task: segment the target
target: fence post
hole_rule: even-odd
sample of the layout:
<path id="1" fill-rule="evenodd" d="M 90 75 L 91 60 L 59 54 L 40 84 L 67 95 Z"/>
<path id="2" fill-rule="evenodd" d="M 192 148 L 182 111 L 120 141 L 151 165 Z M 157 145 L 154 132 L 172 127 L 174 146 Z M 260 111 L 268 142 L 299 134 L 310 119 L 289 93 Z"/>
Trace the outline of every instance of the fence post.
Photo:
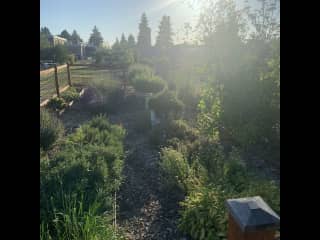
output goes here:
<path id="1" fill-rule="evenodd" d="M 57 67 L 56 63 L 54 67 L 55 77 L 55 83 L 57 96 L 60 97 L 59 85 L 58 78 L 58 74 Z"/>
<path id="2" fill-rule="evenodd" d="M 71 64 L 67 63 L 67 67 L 68 81 L 69 86 L 72 86 L 71 79 L 70 69 L 70 65 Z"/>
<path id="3" fill-rule="evenodd" d="M 257 196 L 258 197 L 243 198 L 235 199 L 231 199 L 227 200 L 226 204 L 228 209 L 229 214 L 228 227 L 228 240 L 275 240 L 275 233 L 280 224 L 280 217 L 265 203 L 261 197 Z"/>

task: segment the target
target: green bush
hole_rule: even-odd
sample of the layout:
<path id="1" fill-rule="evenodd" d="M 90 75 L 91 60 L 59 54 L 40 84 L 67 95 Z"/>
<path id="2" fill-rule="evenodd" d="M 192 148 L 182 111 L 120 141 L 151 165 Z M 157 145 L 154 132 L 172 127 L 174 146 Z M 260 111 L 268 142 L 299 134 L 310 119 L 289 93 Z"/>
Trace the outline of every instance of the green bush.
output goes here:
<path id="1" fill-rule="evenodd" d="M 199 133 L 196 129 L 192 128 L 188 125 L 186 121 L 179 119 L 180 120 L 176 120 L 170 121 L 170 122 L 166 131 L 167 133 L 167 137 L 168 139 L 173 138 L 178 138 L 178 139 L 192 142 L 194 141 L 199 137 Z"/>
<path id="2" fill-rule="evenodd" d="M 172 148 L 162 148 L 160 164 L 163 178 L 163 183 L 172 190 L 179 190 L 186 194 L 186 199 L 180 203 L 182 207 L 179 228 L 194 239 L 202 239 L 206 240 L 219 239 L 226 239 L 227 221 L 227 213 L 225 205 L 225 201 L 230 198 L 235 198 L 260 196 L 280 215 L 280 190 L 274 182 L 259 178 L 247 168 L 242 159 L 239 150 L 234 148 L 228 155 L 224 153 L 223 149 L 219 143 L 210 139 L 197 139 L 192 145 L 192 149 L 177 138 L 172 138 L 169 142 Z"/>
<path id="3" fill-rule="evenodd" d="M 83 205 L 83 201 L 79 201 L 73 196 L 68 195 L 64 195 L 63 198 L 64 205 L 62 210 L 58 211 L 57 209 L 53 208 L 55 218 L 51 230 L 46 222 L 42 220 L 40 224 L 40 240 L 59 239 L 68 239 L 72 240 L 85 239 L 103 239 L 118 240 L 125 238 L 119 233 L 115 234 L 113 229 L 111 226 L 111 218 L 106 216 L 99 215 L 99 210 L 100 204 L 96 201 L 91 205 L 90 205 L 89 209 L 85 210 Z"/>
<path id="4" fill-rule="evenodd" d="M 208 173 L 211 178 L 205 179 L 199 188 L 188 188 L 193 190 L 187 192 L 187 198 L 181 203 L 182 207 L 180 225 L 181 230 L 188 234 L 195 239 L 225 239 L 227 223 L 227 214 L 225 205 L 225 201 L 230 198 L 236 198 L 260 196 L 280 215 L 280 190 L 274 182 L 258 178 L 247 169 L 240 156 L 238 151 L 234 149 L 227 158 L 223 153 L 221 149 L 217 146 L 209 151 L 201 149 L 202 153 L 197 156 L 195 162 L 199 159 L 199 163 L 205 164 L 206 172 L 197 171 L 201 174 L 195 176 L 198 178 Z M 207 160 L 202 158 L 208 153 Z M 190 167 L 194 169 L 194 165 Z"/>
<path id="5" fill-rule="evenodd" d="M 179 228 L 184 232 L 188 234 L 195 239 L 203 239 L 207 240 L 218 239 L 226 239 L 227 221 L 227 210 L 225 206 L 225 200 L 232 198 L 239 198 L 246 197 L 261 196 L 270 206 L 274 210 L 279 214 L 280 212 L 279 188 L 272 182 L 255 179 L 250 179 L 243 191 L 239 192 L 235 191 L 234 186 L 227 185 L 229 183 L 221 184 L 210 184 L 205 187 L 201 187 L 197 190 L 192 190 L 181 204 L 182 207 Z"/>
<path id="6" fill-rule="evenodd" d="M 177 119 L 180 115 L 182 112 L 184 106 L 182 102 L 179 100 L 174 92 L 166 90 L 162 93 L 150 99 L 149 104 L 151 109 L 155 110 L 155 111 L 159 117 L 160 116 L 163 118 L 167 119 L 171 116 L 172 118 Z"/>
<path id="7" fill-rule="evenodd" d="M 47 105 L 48 108 L 54 110 L 54 111 L 58 111 L 63 109 L 67 107 L 68 105 L 64 99 L 65 98 L 59 97 L 55 97 L 50 99 Z"/>
<path id="8" fill-rule="evenodd" d="M 147 93 L 152 92 L 150 93 L 155 93 L 159 92 L 165 87 L 165 83 L 164 80 L 154 74 L 153 70 L 149 67 L 145 65 L 139 64 L 133 64 L 129 69 L 128 73 L 128 77 L 131 83 L 136 90 L 142 92 Z"/>
<path id="9" fill-rule="evenodd" d="M 63 64 L 67 62 L 69 58 L 68 51 L 67 47 L 63 45 L 59 44 L 53 48 L 52 57 L 51 59 L 55 59 L 59 64 Z"/>
<path id="10" fill-rule="evenodd" d="M 59 146 L 60 151 L 48 157 L 42 154 L 40 168 L 40 206 L 41 234 L 44 239 L 50 235 L 53 239 L 80 239 L 100 239 L 102 235 L 103 237 L 111 236 L 110 221 L 106 221 L 102 216 L 103 212 L 112 210 L 113 198 L 114 191 L 118 190 L 122 181 L 122 173 L 124 153 L 123 150 L 123 140 L 125 133 L 124 129 L 119 126 L 110 124 L 106 117 L 101 115 L 94 118 L 90 121 L 82 126 L 74 133 L 68 136 Z M 119 238 L 109 238 L 112 239 L 121 239 Z"/>
<path id="11" fill-rule="evenodd" d="M 226 225 L 227 221 L 225 208 L 224 204 L 226 199 L 228 198 L 225 192 L 219 188 L 215 187 L 203 187 L 198 190 L 191 192 L 181 204 L 182 208 L 180 222 L 179 227 L 183 232 L 189 234 L 193 239 L 206 240 L 217 240 L 226 239 Z"/>
<path id="12" fill-rule="evenodd" d="M 64 131 L 63 125 L 59 119 L 58 119 L 52 114 L 48 111 L 44 109 L 40 109 L 40 148 L 41 148 L 46 151 L 46 150 L 50 149 L 55 142 L 63 135 Z"/>
<path id="13" fill-rule="evenodd" d="M 61 93 L 61 97 L 65 102 L 69 102 L 79 99 L 79 97 L 80 97 L 78 92 L 77 91 L 74 87 L 70 87 L 70 88 L 65 91 L 66 92 Z"/>
<path id="14" fill-rule="evenodd" d="M 194 171 L 189 166 L 187 161 L 181 153 L 171 148 L 163 148 L 161 151 L 160 163 L 160 167 L 163 173 L 162 175 L 165 186 L 169 189 L 179 189 L 183 192 L 187 192 L 196 187 L 200 184 L 200 181 L 194 177 Z"/>
<path id="15" fill-rule="evenodd" d="M 153 73 L 154 75 L 152 68 L 149 67 L 149 66 L 141 64 L 134 64 L 130 66 L 128 70 L 128 76 L 129 80 L 132 80 L 135 76 L 139 76 L 144 75 L 148 77 L 152 77 Z"/>
<path id="16" fill-rule="evenodd" d="M 152 77 L 145 75 L 137 75 L 132 78 L 131 83 L 136 90 L 140 92 L 147 93 L 155 93 L 159 92 L 164 88 L 165 84 L 165 83 L 160 77 L 156 76 L 150 76 Z"/>

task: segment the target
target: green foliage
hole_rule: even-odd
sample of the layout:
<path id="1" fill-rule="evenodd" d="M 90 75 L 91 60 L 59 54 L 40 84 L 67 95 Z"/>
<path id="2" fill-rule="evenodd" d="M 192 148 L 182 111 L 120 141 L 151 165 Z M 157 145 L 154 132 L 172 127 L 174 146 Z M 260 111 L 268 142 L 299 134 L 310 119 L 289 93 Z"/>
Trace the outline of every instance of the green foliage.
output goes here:
<path id="1" fill-rule="evenodd" d="M 174 92 L 167 90 L 150 99 L 149 104 L 151 109 L 155 110 L 158 116 L 163 117 L 161 118 L 167 119 L 170 117 L 174 118 L 172 119 L 177 119 L 182 112 L 184 106 L 182 102 L 179 100 Z"/>
<path id="2" fill-rule="evenodd" d="M 62 210 L 53 209 L 55 217 L 53 225 L 53 230 L 48 230 L 48 226 L 43 220 L 40 224 L 40 239 L 46 240 L 51 239 L 67 239 L 74 240 L 83 239 L 87 240 L 104 239 L 117 240 L 124 239 L 121 235 L 115 234 L 110 224 L 111 220 L 107 217 L 103 216 L 99 216 L 99 206 L 98 202 L 94 202 L 89 208 L 88 210 L 85 210 L 82 201 L 78 202 L 74 196 L 64 195 L 63 198 L 64 205 Z M 51 234 L 51 231 L 55 232 L 55 234 Z"/>
<path id="3" fill-rule="evenodd" d="M 148 28 L 148 21 L 145 13 L 143 13 L 141 17 L 141 21 L 139 25 L 139 32 L 137 41 L 137 45 L 139 49 L 142 53 L 144 53 L 143 49 L 147 49 L 151 47 L 151 30 L 149 26 Z"/>
<path id="4" fill-rule="evenodd" d="M 132 82 L 132 84 L 137 91 L 147 93 L 156 93 L 162 90 L 165 84 L 163 80 L 160 77 L 156 76 L 152 76 L 151 78 L 145 75 L 139 75 L 141 76 L 136 76 L 131 80 Z"/>
<path id="5" fill-rule="evenodd" d="M 62 31 L 59 36 L 68 40 L 69 42 L 71 40 L 71 36 L 67 30 L 66 29 Z"/>
<path id="6" fill-rule="evenodd" d="M 67 62 L 69 57 L 69 53 L 66 46 L 60 44 L 56 45 L 53 49 L 53 59 L 55 59 L 59 64 L 63 64 Z"/>
<path id="7" fill-rule="evenodd" d="M 151 78 L 154 73 L 152 68 L 147 65 L 141 64 L 134 64 L 130 66 L 128 70 L 128 77 L 130 80 L 134 78 L 135 76 L 139 76 L 144 75 Z"/>
<path id="8" fill-rule="evenodd" d="M 76 132 L 68 136 L 63 143 L 60 144 L 60 151 L 52 155 L 49 160 L 43 154 L 40 163 L 40 204 L 41 236 L 46 237 L 50 236 L 54 239 L 100 239 L 111 235 L 113 232 L 110 227 L 110 217 L 109 220 L 102 216 L 103 212 L 108 211 L 112 208 L 114 191 L 119 189 L 122 179 L 122 173 L 124 153 L 122 144 L 125 133 L 124 129 L 119 126 L 110 124 L 104 116 L 97 116 L 86 124 L 82 125 Z"/>
<path id="9" fill-rule="evenodd" d="M 47 105 L 48 108 L 54 110 L 54 111 L 58 111 L 63 109 L 67 107 L 68 106 L 66 102 L 63 98 L 59 97 L 55 97 L 51 99 L 50 99 Z"/>
<path id="10" fill-rule="evenodd" d="M 79 35 L 76 31 L 77 30 L 73 30 L 71 37 L 70 35 L 70 40 L 72 44 L 77 45 L 81 43 L 82 41 L 82 40 Z"/>
<path id="11" fill-rule="evenodd" d="M 172 33 L 171 28 L 170 17 L 168 16 L 163 16 L 159 26 L 159 34 L 157 38 L 156 45 L 157 47 L 162 48 L 167 48 L 171 46 L 172 46 Z"/>
<path id="12" fill-rule="evenodd" d="M 89 43 L 96 47 L 101 47 L 103 42 L 103 38 L 101 34 L 96 26 L 94 26 L 94 27 L 91 34 L 89 39 Z"/>
<path id="13" fill-rule="evenodd" d="M 123 47 L 119 46 L 121 47 L 112 48 L 111 55 L 111 59 L 108 61 L 111 61 L 110 65 L 114 68 L 119 69 L 124 69 L 126 70 L 134 61 L 134 55 L 132 50 L 127 48 L 128 47 Z"/>
<path id="14" fill-rule="evenodd" d="M 161 91 L 165 86 L 165 82 L 159 77 L 155 75 L 154 76 L 153 70 L 149 67 L 145 65 L 140 64 L 136 64 L 131 66 L 130 67 L 128 73 L 128 77 L 131 83 L 136 90 L 141 92 L 148 93 L 156 93 Z"/>
<path id="15" fill-rule="evenodd" d="M 78 100 L 80 96 L 79 95 L 78 91 L 73 87 L 69 87 L 67 90 L 62 93 L 60 97 L 66 102 L 70 102 L 76 100 Z"/>
<path id="16" fill-rule="evenodd" d="M 206 181 L 202 181 L 202 187 L 193 188 L 188 192 L 185 200 L 181 203 L 182 207 L 180 223 L 181 230 L 187 233 L 192 237 L 196 239 L 225 239 L 227 223 L 227 213 L 225 205 L 226 200 L 232 198 L 238 198 L 252 196 L 260 196 L 278 213 L 280 213 L 280 196 L 279 189 L 274 182 L 261 179 L 252 174 L 246 167 L 239 154 L 238 150 L 234 149 L 227 158 L 222 152 L 222 150 L 216 147 L 211 153 L 203 150 L 198 156 L 201 166 L 203 163 L 210 177 Z M 207 157 L 206 161 L 203 157 Z"/>
<path id="17" fill-rule="evenodd" d="M 279 188 L 274 182 L 262 179 L 258 177 L 250 170 L 246 166 L 238 149 L 234 148 L 229 154 L 225 154 L 223 148 L 218 141 L 216 141 L 211 138 L 198 138 L 189 146 L 182 143 L 179 139 L 174 137 L 170 139 L 169 143 L 171 147 L 162 149 L 161 160 L 160 164 L 163 174 L 163 182 L 171 189 L 178 189 L 186 194 L 186 199 L 180 203 L 182 207 L 179 228 L 194 239 L 226 239 L 227 219 L 227 213 L 225 205 L 225 201 L 230 198 L 236 198 L 252 196 L 260 196 L 278 213 L 280 213 L 280 199 Z M 185 124 L 178 121 L 178 125 L 183 126 L 182 129 L 186 128 Z"/>
<path id="18" fill-rule="evenodd" d="M 98 102 L 93 105 L 89 105 L 88 108 L 89 111 L 95 114 L 104 113 L 116 113 L 120 108 L 120 107 L 124 100 L 124 93 L 123 89 L 120 88 L 120 84 L 121 82 L 116 79 L 113 79 L 110 75 L 106 75 L 102 78 L 97 77 L 91 80 L 89 84 L 92 89 L 94 89 L 97 99 L 98 97 Z"/>
<path id="19" fill-rule="evenodd" d="M 95 56 L 96 64 L 100 64 L 116 69 L 124 69 L 126 70 L 134 61 L 134 54 L 132 49 L 127 48 L 127 46 L 118 44 L 117 43 L 110 49 L 102 48 L 98 48 L 95 54 Z"/>
<path id="20" fill-rule="evenodd" d="M 168 139 L 173 138 L 177 138 L 181 140 L 193 142 L 194 141 L 199 137 L 199 132 L 195 129 L 189 126 L 187 122 L 183 120 L 179 119 L 180 120 L 176 120 L 170 121 L 166 130 L 167 136 Z"/>
<path id="21" fill-rule="evenodd" d="M 136 45 L 134 36 L 133 36 L 131 33 L 128 37 L 127 43 L 128 41 L 128 47 L 130 48 L 134 48 L 135 46 Z"/>
<path id="22" fill-rule="evenodd" d="M 159 33 L 156 40 L 156 47 L 162 49 L 168 49 L 173 46 L 172 33 L 173 35 L 171 28 L 170 17 L 168 16 L 163 16 L 159 26 Z"/>
<path id="23" fill-rule="evenodd" d="M 41 148 L 46 151 L 46 150 L 50 149 L 55 142 L 63 135 L 64 131 L 63 125 L 62 125 L 61 121 L 48 111 L 44 109 L 40 109 L 40 148 Z"/>
<path id="24" fill-rule="evenodd" d="M 105 59 L 109 57 L 110 59 L 111 57 L 111 51 L 110 49 L 102 48 L 98 48 L 95 54 L 95 58 L 96 64 L 100 64 L 105 62 Z"/>
<path id="25" fill-rule="evenodd" d="M 53 60 L 60 64 L 64 64 L 65 63 L 70 59 L 70 55 L 66 46 L 59 44 L 53 47 L 48 47 L 47 44 L 44 44 L 42 48 L 40 50 L 40 59 L 45 60 Z"/>
<path id="26" fill-rule="evenodd" d="M 196 187 L 200 183 L 194 178 L 194 174 L 187 161 L 181 153 L 173 149 L 169 148 L 163 148 L 161 152 L 160 162 L 160 166 L 162 170 L 163 174 L 162 176 L 162 180 L 169 189 L 170 190 L 180 189 L 184 192 L 188 192 L 192 188 Z"/>
<path id="27" fill-rule="evenodd" d="M 46 49 L 50 47 L 50 42 L 49 44 L 48 36 L 44 33 L 40 32 L 40 53 L 42 53 L 43 49 Z"/>
<path id="28" fill-rule="evenodd" d="M 206 240 L 217 240 L 226 239 L 226 230 L 227 221 L 225 207 L 225 200 L 228 198 L 226 193 L 218 187 L 203 187 L 198 190 L 191 192 L 181 204 L 182 208 L 180 222 L 179 226 L 182 231 L 190 235 L 193 239 Z"/>

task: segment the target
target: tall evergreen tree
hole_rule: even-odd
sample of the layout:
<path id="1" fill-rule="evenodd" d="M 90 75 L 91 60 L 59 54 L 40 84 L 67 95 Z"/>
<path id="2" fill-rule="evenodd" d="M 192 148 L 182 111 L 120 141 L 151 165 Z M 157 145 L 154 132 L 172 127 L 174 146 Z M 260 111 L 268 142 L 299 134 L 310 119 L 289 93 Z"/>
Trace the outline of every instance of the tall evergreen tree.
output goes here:
<path id="1" fill-rule="evenodd" d="M 40 32 L 40 50 L 43 49 L 49 48 L 50 46 L 50 44 L 47 35 L 42 32 Z"/>
<path id="2" fill-rule="evenodd" d="M 62 31 L 59 36 L 68 40 L 69 42 L 71 40 L 71 36 L 67 30 L 66 29 Z"/>
<path id="3" fill-rule="evenodd" d="M 89 43 L 96 47 L 101 47 L 103 42 L 103 38 L 101 34 L 96 26 L 95 25 L 92 33 L 89 39 Z"/>
<path id="4" fill-rule="evenodd" d="M 125 33 L 122 33 L 120 43 L 121 47 L 127 47 L 128 43 L 124 34 Z"/>
<path id="5" fill-rule="evenodd" d="M 134 48 L 136 43 L 135 44 L 135 39 L 133 35 L 131 33 L 128 37 L 128 42 L 127 40 L 128 44 L 129 49 L 130 48 Z"/>
<path id="6" fill-rule="evenodd" d="M 115 49 L 120 47 L 120 43 L 117 37 L 116 40 L 114 44 L 112 45 L 112 49 Z"/>
<path id="7" fill-rule="evenodd" d="M 159 32 L 156 41 L 156 47 L 163 49 L 167 49 L 174 45 L 173 44 L 172 35 L 173 35 L 171 27 L 170 18 L 169 16 L 163 16 L 159 26 Z"/>
<path id="8" fill-rule="evenodd" d="M 50 46 L 49 39 L 48 39 L 51 34 L 49 29 L 46 27 L 42 27 L 40 30 L 40 49 L 42 49 L 49 48 Z"/>
<path id="9" fill-rule="evenodd" d="M 139 25 L 139 32 L 137 41 L 137 45 L 139 49 L 146 49 L 151 47 L 151 30 L 148 26 L 148 21 L 145 13 L 143 13 L 141 19 L 141 21 Z"/>
<path id="10" fill-rule="evenodd" d="M 82 41 L 82 40 L 79 35 L 76 31 L 77 30 L 73 30 L 73 32 L 70 38 L 71 42 L 76 45 L 81 43 Z"/>
<path id="11" fill-rule="evenodd" d="M 51 33 L 50 30 L 46 27 L 42 27 L 40 30 L 40 32 L 48 37 L 52 34 Z"/>

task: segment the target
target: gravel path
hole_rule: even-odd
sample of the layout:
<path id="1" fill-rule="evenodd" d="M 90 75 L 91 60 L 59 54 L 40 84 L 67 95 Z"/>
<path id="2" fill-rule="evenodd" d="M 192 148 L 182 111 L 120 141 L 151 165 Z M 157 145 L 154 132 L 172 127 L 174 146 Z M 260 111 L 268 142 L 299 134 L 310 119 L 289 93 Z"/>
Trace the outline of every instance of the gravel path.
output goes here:
<path id="1" fill-rule="evenodd" d="M 159 162 L 159 152 L 152 147 L 148 141 L 148 134 L 136 132 L 134 126 L 135 118 L 139 115 L 139 111 L 139 107 L 133 105 L 137 104 L 129 100 L 124 105 L 124 109 L 120 109 L 117 114 L 109 115 L 109 121 L 115 124 L 120 124 L 126 129 L 127 133 L 125 140 L 125 147 L 126 155 L 123 172 L 124 180 L 120 190 L 117 194 L 117 201 L 118 209 L 117 224 L 120 230 L 125 233 L 126 239 L 131 240 L 160 240 L 164 239 L 177 240 L 187 239 L 177 230 L 178 213 L 179 207 L 178 202 L 183 199 L 172 193 L 167 193 L 161 185 L 160 179 Z M 88 111 L 88 104 L 93 103 L 94 94 L 90 88 L 84 95 L 80 101 L 76 103 L 61 116 L 68 132 L 72 131 L 85 121 L 89 120 L 94 116 Z M 143 108 L 143 101 L 140 109 Z"/>

